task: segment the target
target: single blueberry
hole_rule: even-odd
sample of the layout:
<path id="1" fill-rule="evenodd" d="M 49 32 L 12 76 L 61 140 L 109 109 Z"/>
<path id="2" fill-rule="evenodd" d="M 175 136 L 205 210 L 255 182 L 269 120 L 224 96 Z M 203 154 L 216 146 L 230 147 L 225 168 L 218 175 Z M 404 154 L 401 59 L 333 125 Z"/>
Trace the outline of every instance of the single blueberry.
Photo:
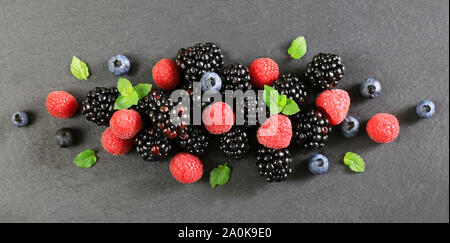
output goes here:
<path id="1" fill-rule="evenodd" d="M 25 112 L 21 111 L 17 111 L 12 115 L 11 119 L 14 125 L 18 126 L 16 127 L 21 127 L 26 126 L 29 122 L 28 114 Z"/>
<path id="2" fill-rule="evenodd" d="M 341 123 L 339 128 L 341 135 L 347 138 L 353 137 L 357 135 L 358 133 L 360 124 L 358 120 L 355 118 L 351 116 L 346 117 L 342 123 Z"/>
<path id="3" fill-rule="evenodd" d="M 74 143 L 74 137 L 72 129 L 68 128 L 60 128 L 56 133 L 55 137 L 57 145 L 64 148 L 64 147 L 68 147 L 73 145 Z"/>
<path id="4" fill-rule="evenodd" d="M 129 59 L 125 56 L 119 54 L 114 56 L 109 59 L 108 64 L 109 71 L 113 74 L 117 76 L 123 75 L 127 73 L 129 73 L 128 72 L 130 68 L 130 63 Z"/>
<path id="5" fill-rule="evenodd" d="M 201 85 L 202 91 L 206 92 L 207 91 L 220 91 L 220 90 L 222 86 L 222 81 L 219 75 L 213 72 L 207 72 L 202 76 L 200 81 L 201 83 Z"/>
<path id="6" fill-rule="evenodd" d="M 422 100 L 416 107 L 416 112 L 419 118 L 426 119 L 430 118 L 434 115 L 435 111 L 435 106 L 433 102 L 429 100 Z"/>
<path id="7" fill-rule="evenodd" d="M 309 158 L 307 163 L 309 171 L 314 175 L 320 175 L 325 174 L 328 170 L 329 164 L 328 160 L 324 155 L 315 153 L 317 154 L 314 154 Z"/>
<path id="8" fill-rule="evenodd" d="M 381 92 L 381 86 L 380 82 L 372 78 L 368 78 L 363 81 L 360 86 L 360 91 L 361 95 L 365 98 L 375 98 L 379 96 Z"/>

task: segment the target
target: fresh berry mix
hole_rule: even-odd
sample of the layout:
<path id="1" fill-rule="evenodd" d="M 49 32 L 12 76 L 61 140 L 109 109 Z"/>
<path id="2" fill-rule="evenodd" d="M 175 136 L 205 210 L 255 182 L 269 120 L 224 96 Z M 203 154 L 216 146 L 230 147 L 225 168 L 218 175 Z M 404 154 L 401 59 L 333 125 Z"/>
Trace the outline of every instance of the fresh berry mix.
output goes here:
<path id="1" fill-rule="evenodd" d="M 202 91 L 207 92 L 207 91 L 214 92 L 214 91 L 217 92 L 221 90 L 222 85 L 222 81 L 219 75 L 213 72 L 207 72 L 201 77 L 201 81 L 200 79 Z"/>
<path id="2" fill-rule="evenodd" d="M 277 149 L 287 148 L 290 144 L 292 135 L 292 125 L 290 119 L 286 116 L 278 114 L 272 116 L 263 123 L 260 127 L 257 132 L 257 138 L 259 143 L 264 146 L 268 148 Z"/>
<path id="3" fill-rule="evenodd" d="M 341 135 L 347 138 L 350 138 L 356 136 L 358 133 L 360 124 L 358 120 L 355 118 L 351 116 L 346 117 L 348 118 L 343 119 L 345 120 L 340 124 L 339 129 Z"/>
<path id="4" fill-rule="evenodd" d="M 338 85 L 339 82 L 343 77 L 345 70 L 342 60 L 338 55 L 332 54 L 327 54 L 319 53 L 318 55 L 314 56 L 312 62 L 308 63 L 305 71 L 305 75 L 309 83 L 316 89 L 322 91 L 331 89 Z"/>
<path id="5" fill-rule="evenodd" d="M 381 85 L 379 81 L 372 78 L 367 78 L 369 79 L 365 79 L 360 85 L 360 92 L 362 96 L 362 97 L 367 98 L 371 98 L 371 99 L 375 98 L 379 96 L 381 92 Z"/>
<path id="6" fill-rule="evenodd" d="M 218 102 L 208 106 L 203 112 L 202 116 L 202 120 L 205 127 L 211 134 L 217 135 L 222 134 L 228 132 L 232 128 L 235 121 L 235 116 L 231 107 L 227 104 L 223 102 Z"/>
<path id="7" fill-rule="evenodd" d="M 153 79 L 155 83 L 160 89 L 165 90 L 172 90 L 176 88 L 179 84 L 180 80 L 180 74 L 177 66 L 173 60 L 169 59 L 163 59 L 154 65 L 154 66 L 152 70 Z"/>
<path id="8" fill-rule="evenodd" d="M 234 159 L 241 159 L 244 155 L 248 153 L 250 149 L 249 135 L 245 128 L 241 127 L 233 127 L 231 130 L 224 134 L 222 134 L 219 140 L 219 148 L 222 153 L 229 158 Z"/>
<path id="9" fill-rule="evenodd" d="M 168 158 L 172 150 L 172 140 L 168 138 L 168 137 L 164 135 L 158 130 L 154 128 L 147 128 L 137 135 L 135 139 L 136 151 L 144 160 L 148 161 L 152 161 L 163 160 Z"/>
<path id="10" fill-rule="evenodd" d="M 119 54 L 112 57 L 108 60 L 108 68 L 109 70 L 113 75 L 120 76 L 128 73 L 130 68 L 130 63 L 129 59 L 126 56 Z"/>
<path id="11" fill-rule="evenodd" d="M 321 93 L 316 100 L 316 107 L 325 113 L 331 125 L 338 125 L 344 120 L 347 115 L 350 105 L 350 98 L 347 92 L 343 90 L 337 89 L 328 90 Z"/>
<path id="12" fill-rule="evenodd" d="M 94 89 L 89 91 L 86 96 L 83 100 L 81 104 L 81 111 L 88 121 L 91 121 L 98 125 L 108 125 L 111 117 L 114 112 L 114 104 L 116 100 L 119 95 L 117 88 L 113 87 L 109 88 L 101 87 L 97 87 Z"/>
<path id="13" fill-rule="evenodd" d="M 292 140 L 296 143 L 300 145 L 306 150 L 313 150 L 323 148 L 328 140 L 332 130 L 329 121 L 323 113 L 317 110 L 312 110 L 307 112 L 301 112 L 294 115 L 292 119 L 293 121 L 293 133 Z"/>
<path id="14" fill-rule="evenodd" d="M 112 133 L 110 128 L 107 128 L 103 133 L 101 139 L 102 145 L 105 150 L 110 154 L 118 156 L 123 155 L 130 151 L 133 147 L 133 141 L 129 139 L 122 139 L 117 137 Z"/>
<path id="15" fill-rule="evenodd" d="M 179 153 L 172 158 L 169 168 L 172 175 L 177 181 L 184 184 L 188 184 L 193 183 L 197 181 L 202 177 L 203 173 L 203 165 L 198 157 L 189 153 L 184 153 Z"/>
<path id="16" fill-rule="evenodd" d="M 11 118 L 11 119 L 14 125 L 18 127 L 22 127 L 28 125 L 29 121 L 28 114 L 26 112 L 22 111 L 18 111 L 14 113 L 13 114 Z"/>
<path id="17" fill-rule="evenodd" d="M 293 100 L 300 106 L 305 102 L 305 99 L 307 95 L 307 92 L 304 83 L 299 80 L 294 74 L 288 73 L 287 74 L 283 74 L 274 82 L 272 87 L 278 91 L 280 95 L 285 95 L 289 98 Z"/>
<path id="18" fill-rule="evenodd" d="M 179 147 L 192 154 L 196 155 L 200 155 L 206 152 L 209 146 L 210 134 L 206 129 L 200 126 L 188 126 L 180 132 L 176 140 Z"/>
<path id="19" fill-rule="evenodd" d="M 259 174 L 265 178 L 267 182 L 278 182 L 286 180 L 292 172 L 291 166 L 292 160 L 290 152 L 287 148 L 283 149 L 273 149 L 262 147 L 257 150 L 256 160 L 257 162 L 257 169 Z"/>
<path id="20" fill-rule="evenodd" d="M 46 103 L 46 107 L 50 115 L 57 118 L 65 119 L 74 116 L 78 108 L 78 104 L 75 98 L 70 94 L 64 91 L 52 91 L 47 97 Z"/>
<path id="21" fill-rule="evenodd" d="M 317 154 L 314 154 L 309 158 L 307 162 L 308 170 L 314 175 L 320 175 L 324 174 L 328 171 L 329 163 L 328 159 L 324 155 L 315 153 Z"/>
<path id="22" fill-rule="evenodd" d="M 249 70 L 252 84 L 258 89 L 263 89 L 265 84 L 266 85 L 271 86 L 276 79 L 278 79 L 279 73 L 279 68 L 277 63 L 273 60 L 269 58 L 259 58 L 251 63 L 249 67 Z"/>
<path id="23" fill-rule="evenodd" d="M 241 90 L 244 92 L 247 90 L 252 89 L 252 86 L 250 78 L 249 69 L 241 64 L 237 63 L 235 63 L 227 66 L 219 72 L 222 78 L 224 91 L 225 90 Z"/>
<path id="24" fill-rule="evenodd" d="M 418 117 L 422 119 L 426 119 L 430 118 L 434 115 L 435 111 L 435 106 L 433 102 L 429 100 L 422 100 L 416 107 L 416 113 Z"/>
<path id="25" fill-rule="evenodd" d="M 129 110 L 119 110 L 115 112 L 111 118 L 110 123 L 111 132 L 117 137 L 123 139 L 130 139 L 136 135 L 142 128 L 143 126 L 141 118 L 138 112 L 131 109 Z"/>
<path id="26" fill-rule="evenodd" d="M 72 129 L 68 128 L 62 128 L 58 130 L 55 135 L 56 143 L 59 146 L 63 148 L 72 146 L 73 145 L 75 140 L 74 137 L 74 133 Z"/>
<path id="27" fill-rule="evenodd" d="M 398 121 L 396 117 L 390 114 L 380 113 L 373 116 L 368 122 L 366 128 L 367 133 L 372 140 L 377 143 L 389 143 L 396 139 L 399 134 L 400 129 Z"/>

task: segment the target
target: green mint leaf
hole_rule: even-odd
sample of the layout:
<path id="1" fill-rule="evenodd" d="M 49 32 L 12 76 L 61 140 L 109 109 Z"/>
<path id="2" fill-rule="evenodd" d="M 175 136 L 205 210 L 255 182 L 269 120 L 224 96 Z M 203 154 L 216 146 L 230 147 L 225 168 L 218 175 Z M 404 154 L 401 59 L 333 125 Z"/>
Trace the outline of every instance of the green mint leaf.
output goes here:
<path id="1" fill-rule="evenodd" d="M 119 96 L 116 100 L 114 104 L 114 108 L 115 110 L 128 109 L 129 106 L 127 105 L 131 102 L 129 102 L 129 97 L 125 96 Z"/>
<path id="2" fill-rule="evenodd" d="M 344 157 L 344 164 L 348 166 L 351 170 L 358 173 L 366 171 L 365 170 L 365 163 L 363 159 L 357 154 L 352 152 L 347 152 Z"/>
<path id="3" fill-rule="evenodd" d="M 282 109 L 281 113 L 288 116 L 293 115 L 299 112 L 300 110 L 296 102 L 291 99 L 287 99 L 286 103 L 284 107 L 282 107 Z"/>
<path id="4" fill-rule="evenodd" d="M 124 78 L 119 78 L 117 85 L 117 88 L 121 95 L 124 96 L 129 96 L 129 94 L 133 91 L 133 87 L 130 81 Z"/>
<path id="5" fill-rule="evenodd" d="M 293 59 L 299 59 L 303 57 L 306 53 L 307 52 L 307 48 L 306 39 L 302 36 L 297 38 L 293 41 L 292 42 L 290 48 L 289 47 L 288 52 Z"/>
<path id="6" fill-rule="evenodd" d="M 147 95 L 151 90 L 152 86 L 151 84 L 146 84 L 142 83 L 135 86 L 134 89 L 137 93 L 138 94 L 138 98 L 141 99 Z"/>
<path id="7" fill-rule="evenodd" d="M 97 157 L 95 156 L 95 152 L 92 150 L 85 150 L 76 156 L 73 161 L 78 167 L 83 168 L 89 168 L 93 166 L 97 161 Z"/>
<path id="8" fill-rule="evenodd" d="M 287 101 L 287 99 L 288 99 L 286 95 L 282 95 L 278 97 L 278 106 L 280 107 L 284 107 L 286 105 Z"/>
<path id="9" fill-rule="evenodd" d="M 210 182 L 211 188 L 215 188 L 218 185 L 222 186 L 223 185 L 227 183 L 230 177 L 231 168 L 228 166 L 226 162 L 224 165 L 220 165 L 216 168 L 213 169 L 210 174 Z"/>
<path id="10" fill-rule="evenodd" d="M 281 110 L 281 108 L 278 103 L 279 103 L 279 98 L 280 96 L 277 90 L 269 86 L 265 85 L 264 88 L 264 99 L 266 104 L 269 108 L 271 114 L 278 114 Z"/>
<path id="11" fill-rule="evenodd" d="M 87 80 L 87 79 L 89 76 L 89 70 L 86 64 L 86 63 L 79 59 L 75 56 L 74 55 L 70 66 L 70 68 L 71 72 L 75 78 L 79 79 L 80 80 Z"/>
<path id="12" fill-rule="evenodd" d="M 273 90 L 277 91 L 275 89 L 267 85 L 264 85 L 264 102 L 266 103 L 267 107 L 270 107 L 270 94 L 272 90 Z"/>

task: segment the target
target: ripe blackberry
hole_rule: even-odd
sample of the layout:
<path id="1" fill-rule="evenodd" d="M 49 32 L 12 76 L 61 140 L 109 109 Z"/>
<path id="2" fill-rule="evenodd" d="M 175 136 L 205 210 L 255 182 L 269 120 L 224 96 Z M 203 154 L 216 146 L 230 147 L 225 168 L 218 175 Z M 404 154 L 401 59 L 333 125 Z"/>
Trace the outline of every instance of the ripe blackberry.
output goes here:
<path id="1" fill-rule="evenodd" d="M 193 126 L 191 125 L 182 130 L 178 136 L 176 140 L 179 147 L 183 149 L 192 154 L 199 155 L 203 154 L 207 150 L 209 143 L 210 136 L 208 132 L 201 126 Z"/>
<path id="2" fill-rule="evenodd" d="M 314 56 L 313 60 L 309 63 L 306 68 L 305 75 L 307 79 L 311 84 L 315 88 L 319 90 L 328 90 L 333 88 L 337 85 L 344 75 L 345 69 L 340 56 L 333 54 L 327 54 L 319 53 L 318 55 Z"/>
<path id="3" fill-rule="evenodd" d="M 231 130 L 224 134 L 220 135 L 220 142 L 219 149 L 228 157 L 232 159 L 241 159 L 245 154 L 249 152 L 250 149 L 249 136 L 247 132 L 244 128 L 235 126 Z"/>
<path id="4" fill-rule="evenodd" d="M 109 88 L 101 87 L 97 87 L 94 89 L 89 91 L 84 99 L 81 103 L 82 107 L 81 111 L 88 121 L 92 121 L 98 125 L 109 125 L 109 121 L 111 117 L 114 112 L 114 105 L 115 101 L 119 95 L 117 88 L 113 87 Z"/>
<path id="5" fill-rule="evenodd" d="M 258 101 L 256 97 L 245 97 L 240 106 L 238 106 L 238 102 L 236 102 L 235 110 L 236 120 L 236 125 L 242 125 L 247 128 L 256 128 L 260 126 L 260 124 L 264 123 L 266 119 L 270 116 L 270 112 L 268 108 L 263 104 L 258 104 Z M 265 107 L 265 118 L 259 122 L 259 114 L 264 112 Z M 243 120 L 244 118 L 243 125 L 241 121 L 239 121 L 243 116 Z"/>
<path id="6" fill-rule="evenodd" d="M 292 172 L 291 165 L 292 160 L 291 157 L 290 152 L 287 148 L 283 149 L 271 149 L 262 147 L 257 150 L 257 168 L 258 172 L 261 176 L 265 177 L 267 182 L 278 182 L 286 180 Z"/>
<path id="7" fill-rule="evenodd" d="M 322 112 L 313 110 L 305 113 L 298 113 L 293 116 L 293 135 L 292 139 L 299 144 L 303 146 L 306 150 L 310 150 L 317 149 L 324 147 L 326 142 L 327 141 L 332 130 L 331 126 L 329 125 L 329 121 Z"/>
<path id="8" fill-rule="evenodd" d="M 186 48 L 181 48 L 178 52 L 176 60 L 176 63 L 180 70 L 184 83 L 182 86 L 185 90 L 192 89 L 192 82 L 200 81 L 202 75 L 208 72 L 215 72 L 222 68 L 224 64 L 223 58 L 224 58 L 219 47 L 212 43 L 207 43 L 203 44 L 199 43 L 194 46 Z"/>
<path id="9" fill-rule="evenodd" d="M 252 88 L 252 85 L 250 81 L 250 77 L 248 67 L 244 67 L 244 66 L 238 63 L 234 63 L 227 66 L 218 73 L 220 74 L 222 81 L 222 90 L 241 90 L 244 92 Z"/>
<path id="10" fill-rule="evenodd" d="M 288 73 L 286 74 L 282 74 L 274 83 L 272 87 L 278 91 L 281 95 L 285 95 L 289 98 L 295 101 L 299 106 L 303 104 L 307 95 L 306 89 L 304 83 L 297 78 L 294 74 Z"/>
<path id="11" fill-rule="evenodd" d="M 148 128 L 143 131 L 135 138 L 136 150 L 139 155 L 146 161 L 151 161 L 162 160 L 168 158 L 172 149 L 172 143 L 171 145 L 172 140 L 162 134 L 158 129 L 152 128 Z"/>

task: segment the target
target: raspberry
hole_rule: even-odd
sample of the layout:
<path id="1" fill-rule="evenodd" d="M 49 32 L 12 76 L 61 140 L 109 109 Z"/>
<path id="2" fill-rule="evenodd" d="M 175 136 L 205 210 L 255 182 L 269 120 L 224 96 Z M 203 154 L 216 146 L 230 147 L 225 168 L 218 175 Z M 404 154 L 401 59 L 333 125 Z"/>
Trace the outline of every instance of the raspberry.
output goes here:
<path id="1" fill-rule="evenodd" d="M 279 73 L 279 69 L 277 63 L 273 60 L 269 58 L 259 58 L 252 62 L 249 67 L 249 70 L 252 84 L 257 88 L 259 89 L 263 89 L 264 85 L 268 85 L 271 86 L 273 82 L 277 79 L 278 79 Z"/>
<path id="2" fill-rule="evenodd" d="M 111 128 L 107 128 L 103 133 L 101 139 L 103 148 L 109 153 L 117 156 L 125 154 L 131 150 L 133 146 L 133 141 L 128 139 L 122 139 L 118 138 L 111 132 Z"/>
<path id="3" fill-rule="evenodd" d="M 120 110 L 115 112 L 111 118 L 110 123 L 111 132 L 117 137 L 123 139 L 129 139 L 135 136 L 142 128 L 142 122 L 139 113 L 135 111 L 130 109 L 131 110 Z"/>
<path id="4" fill-rule="evenodd" d="M 257 132 L 257 136 L 258 142 L 268 148 L 275 149 L 280 149 L 288 147 L 290 143 L 292 135 L 292 125 L 290 119 L 286 116 L 278 114 L 272 116 L 264 123 L 260 127 Z"/>
<path id="5" fill-rule="evenodd" d="M 181 183 L 188 184 L 193 183 L 197 181 L 202 177 L 203 171 L 203 165 L 198 157 L 189 153 L 182 152 L 174 156 L 170 163 L 169 168 L 172 175 L 175 179 Z"/>
<path id="6" fill-rule="evenodd" d="M 316 100 L 316 106 L 325 113 L 331 125 L 337 125 L 341 123 L 346 117 L 350 106 L 350 98 L 347 92 L 343 90 L 337 89 L 332 89 L 334 90 L 329 90 L 322 92 Z"/>
<path id="7" fill-rule="evenodd" d="M 373 116 L 367 123 L 366 130 L 370 138 L 377 143 L 387 143 L 391 142 L 396 139 L 398 135 L 400 130 L 399 123 L 396 117 L 390 114 L 380 113 Z"/>
<path id="8" fill-rule="evenodd" d="M 217 134 L 222 134 L 227 132 L 231 129 L 233 125 L 235 120 L 235 116 L 231 107 L 227 104 L 223 102 L 217 102 L 205 108 L 202 115 L 202 120 L 206 129 L 212 134 L 219 135 Z"/>
<path id="9" fill-rule="evenodd" d="M 180 81 L 180 74 L 177 66 L 173 60 L 169 59 L 162 59 L 157 63 L 155 64 L 152 70 L 153 79 L 156 85 L 160 88 L 164 90 L 171 90 L 175 89 L 178 85 Z"/>
<path id="10" fill-rule="evenodd" d="M 72 117 L 76 112 L 78 108 L 78 104 L 75 98 L 70 94 L 64 91 L 52 91 L 47 97 L 46 101 L 46 105 L 47 109 L 51 116 L 64 119 Z"/>

